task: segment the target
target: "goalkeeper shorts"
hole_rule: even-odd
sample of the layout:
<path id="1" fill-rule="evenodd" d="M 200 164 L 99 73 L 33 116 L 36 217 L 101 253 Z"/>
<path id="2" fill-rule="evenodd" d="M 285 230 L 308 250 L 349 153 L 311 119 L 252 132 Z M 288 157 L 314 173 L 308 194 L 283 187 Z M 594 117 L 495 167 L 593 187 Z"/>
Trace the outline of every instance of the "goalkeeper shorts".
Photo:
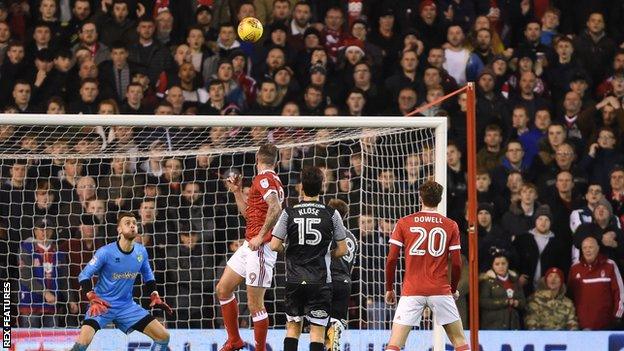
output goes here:
<path id="1" fill-rule="evenodd" d="M 132 326 L 133 326 L 144 318 L 149 315 L 149 312 L 133 301 L 122 307 L 109 307 L 106 313 L 98 316 L 91 316 L 90 309 L 87 312 L 85 319 L 85 323 L 88 320 L 94 320 L 99 325 L 101 329 L 105 328 L 109 323 L 113 322 L 118 329 L 127 334 L 133 331 Z"/>

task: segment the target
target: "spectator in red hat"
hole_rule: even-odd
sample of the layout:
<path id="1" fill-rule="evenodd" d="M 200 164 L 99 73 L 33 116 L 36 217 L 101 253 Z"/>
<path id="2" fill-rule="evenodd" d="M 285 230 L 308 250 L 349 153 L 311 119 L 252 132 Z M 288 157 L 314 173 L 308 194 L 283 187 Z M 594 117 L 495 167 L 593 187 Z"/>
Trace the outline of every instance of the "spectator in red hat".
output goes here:
<path id="1" fill-rule="evenodd" d="M 352 37 L 360 40 L 363 44 L 363 49 L 371 61 L 371 64 L 376 67 L 382 65 L 383 56 L 383 52 L 381 48 L 367 40 L 369 34 L 369 30 L 368 25 L 366 21 L 362 19 L 358 19 L 351 24 L 351 29 L 350 33 Z"/>
<path id="2" fill-rule="evenodd" d="M 337 60 L 337 65 L 336 69 L 341 76 L 343 82 L 350 84 L 352 83 L 352 79 L 354 67 L 356 64 L 362 61 L 368 61 L 365 53 L 363 49 L 363 43 L 356 39 L 350 38 L 344 41 L 344 46 L 339 52 Z"/>
<path id="3" fill-rule="evenodd" d="M 575 307 L 573 301 L 565 296 L 566 290 L 564 272 L 554 266 L 553 268 L 548 269 L 539 283 L 537 291 L 528 300 L 525 322 L 526 328 L 530 330 L 578 330 L 578 325 Z"/>

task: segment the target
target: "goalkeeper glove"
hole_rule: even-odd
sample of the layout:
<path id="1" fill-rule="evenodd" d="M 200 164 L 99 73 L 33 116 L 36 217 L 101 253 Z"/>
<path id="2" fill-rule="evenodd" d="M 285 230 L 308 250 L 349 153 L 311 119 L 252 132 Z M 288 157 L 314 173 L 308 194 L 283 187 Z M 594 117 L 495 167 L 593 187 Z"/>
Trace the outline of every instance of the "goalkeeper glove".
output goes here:
<path id="1" fill-rule="evenodd" d="M 94 291 L 91 291 L 86 294 L 90 304 L 90 308 L 89 311 L 91 316 L 95 317 L 106 313 L 110 305 L 108 302 L 100 298 Z"/>
<path id="2" fill-rule="evenodd" d="M 151 308 L 158 308 L 163 310 L 168 313 L 166 314 L 172 315 L 173 311 L 170 306 L 161 299 L 158 293 L 159 292 L 153 291 L 150 296 L 151 302 L 149 306 Z"/>

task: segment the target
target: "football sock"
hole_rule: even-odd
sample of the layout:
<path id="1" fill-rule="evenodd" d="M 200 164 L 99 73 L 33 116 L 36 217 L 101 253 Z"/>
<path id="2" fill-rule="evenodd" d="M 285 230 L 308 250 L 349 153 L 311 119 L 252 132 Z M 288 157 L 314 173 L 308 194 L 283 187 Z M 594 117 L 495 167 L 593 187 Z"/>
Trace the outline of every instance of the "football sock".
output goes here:
<path id="1" fill-rule="evenodd" d="M 461 346 L 455 348 L 456 351 L 470 351 L 470 346 L 467 344 L 465 344 Z"/>
<path id="2" fill-rule="evenodd" d="M 89 345 L 84 345 L 76 343 L 75 343 L 70 351 L 86 351 L 88 346 Z"/>
<path id="3" fill-rule="evenodd" d="M 166 351 L 168 350 L 169 338 L 165 339 L 167 340 L 161 341 L 154 341 L 150 349 L 150 351 Z"/>
<path id="4" fill-rule="evenodd" d="M 237 301 L 234 295 L 230 299 L 224 300 L 220 300 L 220 302 L 224 323 L 228 336 L 228 340 L 240 340 L 241 338 L 239 333 L 238 322 L 238 316 L 239 314 Z"/>
<path id="5" fill-rule="evenodd" d="M 400 347 L 393 345 L 387 345 L 386 347 L 386 351 L 400 351 Z"/>
<path id="6" fill-rule="evenodd" d="M 298 340 L 297 338 L 287 337 L 284 340 L 284 351 L 297 351 L 298 345 Z"/>
<path id="7" fill-rule="evenodd" d="M 258 351 L 266 351 L 266 340 L 268 331 L 269 323 L 267 311 L 263 309 L 253 314 L 252 319 L 254 327 L 253 326 L 256 347 L 255 350 Z"/>
<path id="8" fill-rule="evenodd" d="M 315 342 L 311 342 L 309 348 L 310 351 L 324 351 L 324 345 L 323 343 Z"/>

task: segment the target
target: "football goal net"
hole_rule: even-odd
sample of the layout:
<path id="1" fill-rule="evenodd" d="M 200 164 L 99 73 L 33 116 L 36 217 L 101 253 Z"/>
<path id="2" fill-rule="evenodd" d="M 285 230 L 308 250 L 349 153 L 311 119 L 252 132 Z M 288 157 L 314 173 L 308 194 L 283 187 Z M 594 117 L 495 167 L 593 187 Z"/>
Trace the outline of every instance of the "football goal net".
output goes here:
<path id="1" fill-rule="evenodd" d="M 244 240 L 245 220 L 238 212 L 233 195 L 226 190 L 225 181 L 232 173 L 241 174 L 246 193 L 255 174 L 255 152 L 261 144 L 269 142 L 279 147 L 280 155 L 276 171 L 284 185 L 286 203 L 291 205 L 300 199 L 300 170 L 309 165 L 319 166 L 325 174 L 322 201 L 337 198 L 346 201 L 350 211 L 345 223 L 358 240 L 345 258 L 353 262 L 351 299 L 349 303 L 348 326 L 354 329 L 390 329 L 394 310 L 384 303 L 384 267 L 389 248 L 388 241 L 397 219 L 418 210 L 417 188 L 428 178 L 446 185 L 446 118 L 425 117 L 146 116 L 124 115 L 15 115 L 2 115 L 0 122 L 0 234 L 8 244 L 7 250 L 0 252 L 0 274 L 13 282 L 19 328 L 78 328 L 88 307 L 85 296 L 81 296 L 77 276 L 99 247 L 116 240 L 116 216 L 119 211 L 134 211 L 139 225 L 139 239 L 148 249 L 160 293 L 176 312 L 171 317 L 154 312 L 170 328 L 223 328 L 215 287 L 228 259 Z M 267 291 L 266 304 L 273 328 L 283 328 L 286 320 L 283 311 L 285 266 L 279 257 L 272 288 Z M 241 313 L 239 322 L 242 328 L 252 326 L 244 289 L 237 293 Z M 137 280 L 134 297 L 145 307 L 149 304 Z M 421 329 L 433 329 L 434 322 L 425 317 Z M 402 269 L 398 269 L 396 281 L 402 282 Z M 444 213 L 446 204 L 444 199 L 440 208 Z"/>

